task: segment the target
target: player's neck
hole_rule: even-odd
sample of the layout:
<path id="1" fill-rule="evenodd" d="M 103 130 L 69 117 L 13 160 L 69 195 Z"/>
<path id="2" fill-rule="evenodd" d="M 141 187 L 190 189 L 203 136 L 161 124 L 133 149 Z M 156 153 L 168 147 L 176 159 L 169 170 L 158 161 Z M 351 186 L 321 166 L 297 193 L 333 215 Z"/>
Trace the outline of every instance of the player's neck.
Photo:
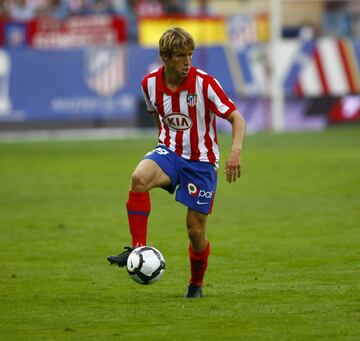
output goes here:
<path id="1" fill-rule="evenodd" d="M 178 87 L 182 84 L 185 78 L 176 74 L 165 69 L 164 72 L 164 79 L 163 79 L 166 86 L 167 87 L 171 90 L 174 91 L 176 91 Z"/>

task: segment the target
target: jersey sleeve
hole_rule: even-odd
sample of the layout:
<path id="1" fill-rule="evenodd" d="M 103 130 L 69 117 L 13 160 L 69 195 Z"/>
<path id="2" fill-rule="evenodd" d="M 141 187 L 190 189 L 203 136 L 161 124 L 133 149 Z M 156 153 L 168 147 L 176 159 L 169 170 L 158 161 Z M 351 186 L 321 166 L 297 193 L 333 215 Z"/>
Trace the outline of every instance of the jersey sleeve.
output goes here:
<path id="1" fill-rule="evenodd" d="M 146 82 L 144 79 L 141 85 L 141 88 L 142 92 L 146 105 L 147 109 L 149 113 L 153 113 L 157 111 L 156 110 L 152 104 L 150 100 L 148 91 Z"/>
<path id="2" fill-rule="evenodd" d="M 207 94 L 211 111 L 217 115 L 223 118 L 227 118 L 232 112 L 236 110 L 236 107 L 232 100 L 229 98 L 222 88 L 219 82 L 215 79 L 211 77 L 209 80 L 209 86 L 208 84 Z"/>

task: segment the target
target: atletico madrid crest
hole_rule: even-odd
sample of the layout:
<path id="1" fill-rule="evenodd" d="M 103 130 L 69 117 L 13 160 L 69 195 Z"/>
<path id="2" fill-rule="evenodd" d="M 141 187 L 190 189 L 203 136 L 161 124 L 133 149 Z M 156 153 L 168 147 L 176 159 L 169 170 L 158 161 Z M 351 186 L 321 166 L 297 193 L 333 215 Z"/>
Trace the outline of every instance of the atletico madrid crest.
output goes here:
<path id="1" fill-rule="evenodd" d="M 187 94 L 187 104 L 191 107 L 195 106 L 197 102 L 197 94 Z"/>

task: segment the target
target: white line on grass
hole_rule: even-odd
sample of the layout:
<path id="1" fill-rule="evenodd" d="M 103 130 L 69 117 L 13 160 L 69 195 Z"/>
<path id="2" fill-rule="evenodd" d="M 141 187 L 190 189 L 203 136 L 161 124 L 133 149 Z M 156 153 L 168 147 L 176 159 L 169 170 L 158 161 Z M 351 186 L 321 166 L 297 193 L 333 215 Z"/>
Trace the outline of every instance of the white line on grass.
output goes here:
<path id="1" fill-rule="evenodd" d="M 145 128 L 141 129 L 137 128 L 98 128 L 94 129 L 72 129 L 50 130 L 36 130 L 22 131 L 0 132 L 0 142 L 13 142 L 42 141 L 46 142 L 50 141 L 93 140 L 123 139 L 131 139 L 156 137 L 156 131 L 151 128 Z"/>

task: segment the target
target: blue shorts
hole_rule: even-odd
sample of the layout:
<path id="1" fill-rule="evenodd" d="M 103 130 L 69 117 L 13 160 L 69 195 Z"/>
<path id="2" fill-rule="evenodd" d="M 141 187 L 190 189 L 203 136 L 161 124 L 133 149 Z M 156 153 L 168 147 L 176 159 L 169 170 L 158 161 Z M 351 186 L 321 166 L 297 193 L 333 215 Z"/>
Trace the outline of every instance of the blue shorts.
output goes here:
<path id="1" fill-rule="evenodd" d="M 145 159 L 150 159 L 157 163 L 160 167 L 171 179 L 171 185 L 164 189 L 173 194 L 176 190 L 176 200 L 188 207 L 204 214 L 209 214 L 211 213 L 217 185 L 217 169 L 215 165 L 206 162 L 194 161 L 185 159 L 179 156 L 165 146 L 159 145 L 152 151 L 146 154 Z"/>

